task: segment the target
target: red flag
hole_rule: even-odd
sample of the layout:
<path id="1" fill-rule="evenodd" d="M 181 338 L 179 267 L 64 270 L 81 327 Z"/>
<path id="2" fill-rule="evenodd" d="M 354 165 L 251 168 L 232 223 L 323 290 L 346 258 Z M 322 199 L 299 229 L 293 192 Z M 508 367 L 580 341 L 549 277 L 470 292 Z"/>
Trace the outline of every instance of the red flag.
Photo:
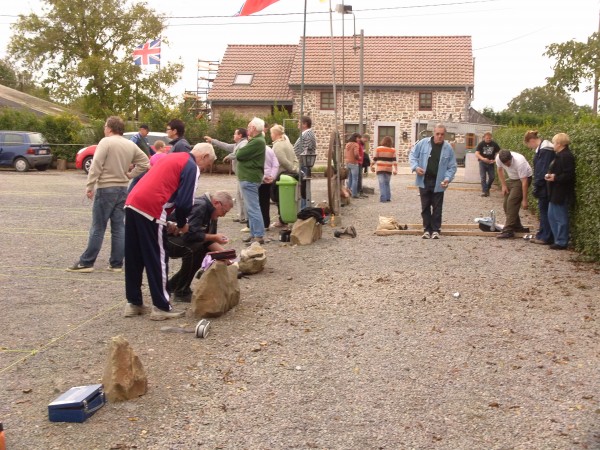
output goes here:
<path id="1" fill-rule="evenodd" d="M 237 15 L 240 16 L 247 16 L 257 12 L 276 2 L 277 0 L 247 0 L 243 5 Z"/>

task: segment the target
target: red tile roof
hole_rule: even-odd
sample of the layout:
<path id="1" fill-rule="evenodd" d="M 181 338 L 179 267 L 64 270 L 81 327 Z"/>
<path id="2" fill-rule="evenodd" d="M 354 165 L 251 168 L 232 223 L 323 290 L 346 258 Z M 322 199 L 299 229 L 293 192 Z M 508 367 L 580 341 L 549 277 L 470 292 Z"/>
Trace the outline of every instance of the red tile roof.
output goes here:
<path id="1" fill-rule="evenodd" d="M 247 101 L 258 102 L 291 101 L 293 97 L 289 84 L 289 77 L 293 60 L 297 45 L 229 45 L 225 53 L 212 88 L 209 94 L 209 99 L 213 101 L 232 101 L 240 103 Z M 237 85 L 233 84 L 237 74 L 253 74 L 252 84 L 248 85 Z"/>
<path id="2" fill-rule="evenodd" d="M 364 86 L 401 87 L 461 87 L 474 85 L 474 75 L 471 36 L 398 36 L 376 37 L 365 36 L 364 41 Z M 332 85 L 331 50 L 331 37 L 306 37 L 305 85 Z M 336 82 L 341 85 L 342 77 L 342 49 L 344 54 L 344 81 L 346 85 L 359 85 L 359 49 L 354 53 L 353 44 L 360 45 L 360 38 L 346 37 L 333 37 L 336 66 Z M 302 42 L 297 46 L 289 82 L 292 85 L 299 85 L 301 80 Z"/>
<path id="3" fill-rule="evenodd" d="M 415 87 L 450 88 L 474 86 L 474 77 L 471 36 L 400 36 L 374 37 L 366 36 L 364 40 L 364 82 L 366 87 L 410 88 Z M 290 86 L 298 87 L 301 81 L 302 59 L 302 39 L 298 45 L 229 45 L 220 64 L 217 76 L 209 95 L 209 100 L 241 103 L 246 102 L 289 102 L 294 98 Z M 332 82 L 331 37 L 306 37 L 305 86 L 330 86 Z M 360 44 L 360 37 L 333 37 L 336 66 L 336 81 L 338 85 L 342 83 L 342 76 L 346 85 L 359 85 L 359 50 L 354 51 L 352 46 Z M 236 74 L 255 74 L 250 85 L 233 85 Z M 342 52 L 344 56 L 344 70 L 342 70 Z"/>

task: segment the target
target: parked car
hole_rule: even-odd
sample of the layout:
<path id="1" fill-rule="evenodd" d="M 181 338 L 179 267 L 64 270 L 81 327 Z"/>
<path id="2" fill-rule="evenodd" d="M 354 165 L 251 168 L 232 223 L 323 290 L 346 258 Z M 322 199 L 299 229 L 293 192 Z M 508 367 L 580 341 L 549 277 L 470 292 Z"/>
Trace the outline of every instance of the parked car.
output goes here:
<path id="1" fill-rule="evenodd" d="M 82 169 L 88 174 L 92 161 L 97 145 L 91 145 L 83 148 L 77 152 L 75 164 L 77 169 Z M 150 145 L 153 153 L 154 151 L 154 143 L 158 140 L 162 140 L 166 143 L 170 141 L 166 133 L 158 132 L 149 132 L 146 138 Z M 138 132 L 127 132 L 122 135 L 129 140 Z M 166 145 L 165 147 L 168 152 L 172 146 Z"/>
<path id="2" fill-rule="evenodd" d="M 41 133 L 22 131 L 3 131 L 0 131 L 0 166 L 12 166 L 19 172 L 26 172 L 31 168 L 35 168 L 40 171 L 46 170 L 50 165 L 52 161 L 51 149 L 46 139 Z"/>

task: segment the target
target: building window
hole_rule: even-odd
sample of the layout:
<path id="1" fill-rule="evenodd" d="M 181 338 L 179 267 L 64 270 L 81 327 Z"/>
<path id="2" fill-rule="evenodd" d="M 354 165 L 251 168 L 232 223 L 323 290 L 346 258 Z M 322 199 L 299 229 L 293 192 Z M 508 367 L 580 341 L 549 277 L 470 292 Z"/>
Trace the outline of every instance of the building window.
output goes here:
<path id="1" fill-rule="evenodd" d="M 432 93 L 430 92 L 423 92 L 419 93 L 419 110 L 424 111 L 431 111 L 432 109 Z"/>
<path id="2" fill-rule="evenodd" d="M 252 83 L 254 74 L 236 74 L 233 84 L 240 85 L 249 85 Z"/>
<path id="3" fill-rule="evenodd" d="M 381 143 L 382 139 L 386 136 L 390 136 L 391 137 L 394 144 L 395 146 L 396 140 L 396 127 L 394 126 L 378 126 L 377 136 L 378 140 L 378 144 Z"/>
<path id="4" fill-rule="evenodd" d="M 348 138 L 354 133 L 360 133 L 359 128 L 359 124 L 351 124 L 348 123 L 344 124 L 344 142 L 347 142 Z M 363 133 L 366 133 L 366 128 L 366 124 L 363 124 L 363 130 L 365 130 Z"/>
<path id="5" fill-rule="evenodd" d="M 466 149 L 471 149 L 475 148 L 476 144 L 475 139 L 475 134 L 473 133 L 467 133 L 465 138 L 466 144 Z"/>
<path id="6" fill-rule="evenodd" d="M 333 91 L 323 91 L 322 93 L 321 91 L 320 105 L 320 109 L 323 110 L 334 110 L 335 105 L 334 102 L 334 98 Z"/>

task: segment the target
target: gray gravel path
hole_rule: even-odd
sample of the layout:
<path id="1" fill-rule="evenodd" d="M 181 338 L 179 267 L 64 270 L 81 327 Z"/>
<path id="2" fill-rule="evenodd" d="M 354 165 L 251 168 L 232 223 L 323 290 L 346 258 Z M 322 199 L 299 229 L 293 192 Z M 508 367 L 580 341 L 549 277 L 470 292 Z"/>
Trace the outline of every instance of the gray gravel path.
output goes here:
<path id="1" fill-rule="evenodd" d="M 85 249 L 91 209 L 84 197 L 85 176 L 77 171 L 18 174 L 0 170 L 0 326 L 0 421 L 4 422 L 9 449 L 186 449 L 190 448 L 249 449 L 600 449 L 599 326 L 600 271 L 598 265 L 578 263 L 574 252 L 555 252 L 519 239 L 500 242 L 490 237 L 444 237 L 438 241 L 425 241 L 416 236 L 374 236 L 378 215 L 392 215 L 402 223 L 419 223 L 419 200 L 410 175 L 400 175 L 392 179 L 392 203 L 380 204 L 376 194 L 344 208 L 342 223 L 356 225 L 357 239 L 334 239 L 332 227 L 325 227 L 322 240 L 308 247 L 292 247 L 275 241 L 267 245 L 268 259 L 266 272 L 241 280 L 241 304 L 222 318 L 213 320 L 208 339 L 195 339 L 190 334 L 160 333 L 161 324 L 143 317 L 123 319 L 124 289 L 122 276 L 102 270 L 108 265 L 108 236 L 93 274 L 74 274 L 63 271 Z M 149 392 L 135 401 L 107 405 L 84 424 L 49 423 L 46 404 L 72 386 L 100 382 L 110 337 L 124 335 L 139 355 L 149 377 Z M 445 196 L 444 223 L 470 223 L 493 208 L 501 210 L 500 193 L 481 199 L 476 185 L 454 183 Z M 234 177 L 205 175 L 200 181 L 200 191 L 224 189 L 234 192 Z M 242 249 L 240 226 L 227 217 L 221 220 L 220 230 L 230 235 L 232 248 Z M 324 179 L 313 181 L 314 200 L 325 198 Z M 168 325 L 193 325 L 188 318 Z M 363 183 L 376 188 L 372 174 Z"/>

